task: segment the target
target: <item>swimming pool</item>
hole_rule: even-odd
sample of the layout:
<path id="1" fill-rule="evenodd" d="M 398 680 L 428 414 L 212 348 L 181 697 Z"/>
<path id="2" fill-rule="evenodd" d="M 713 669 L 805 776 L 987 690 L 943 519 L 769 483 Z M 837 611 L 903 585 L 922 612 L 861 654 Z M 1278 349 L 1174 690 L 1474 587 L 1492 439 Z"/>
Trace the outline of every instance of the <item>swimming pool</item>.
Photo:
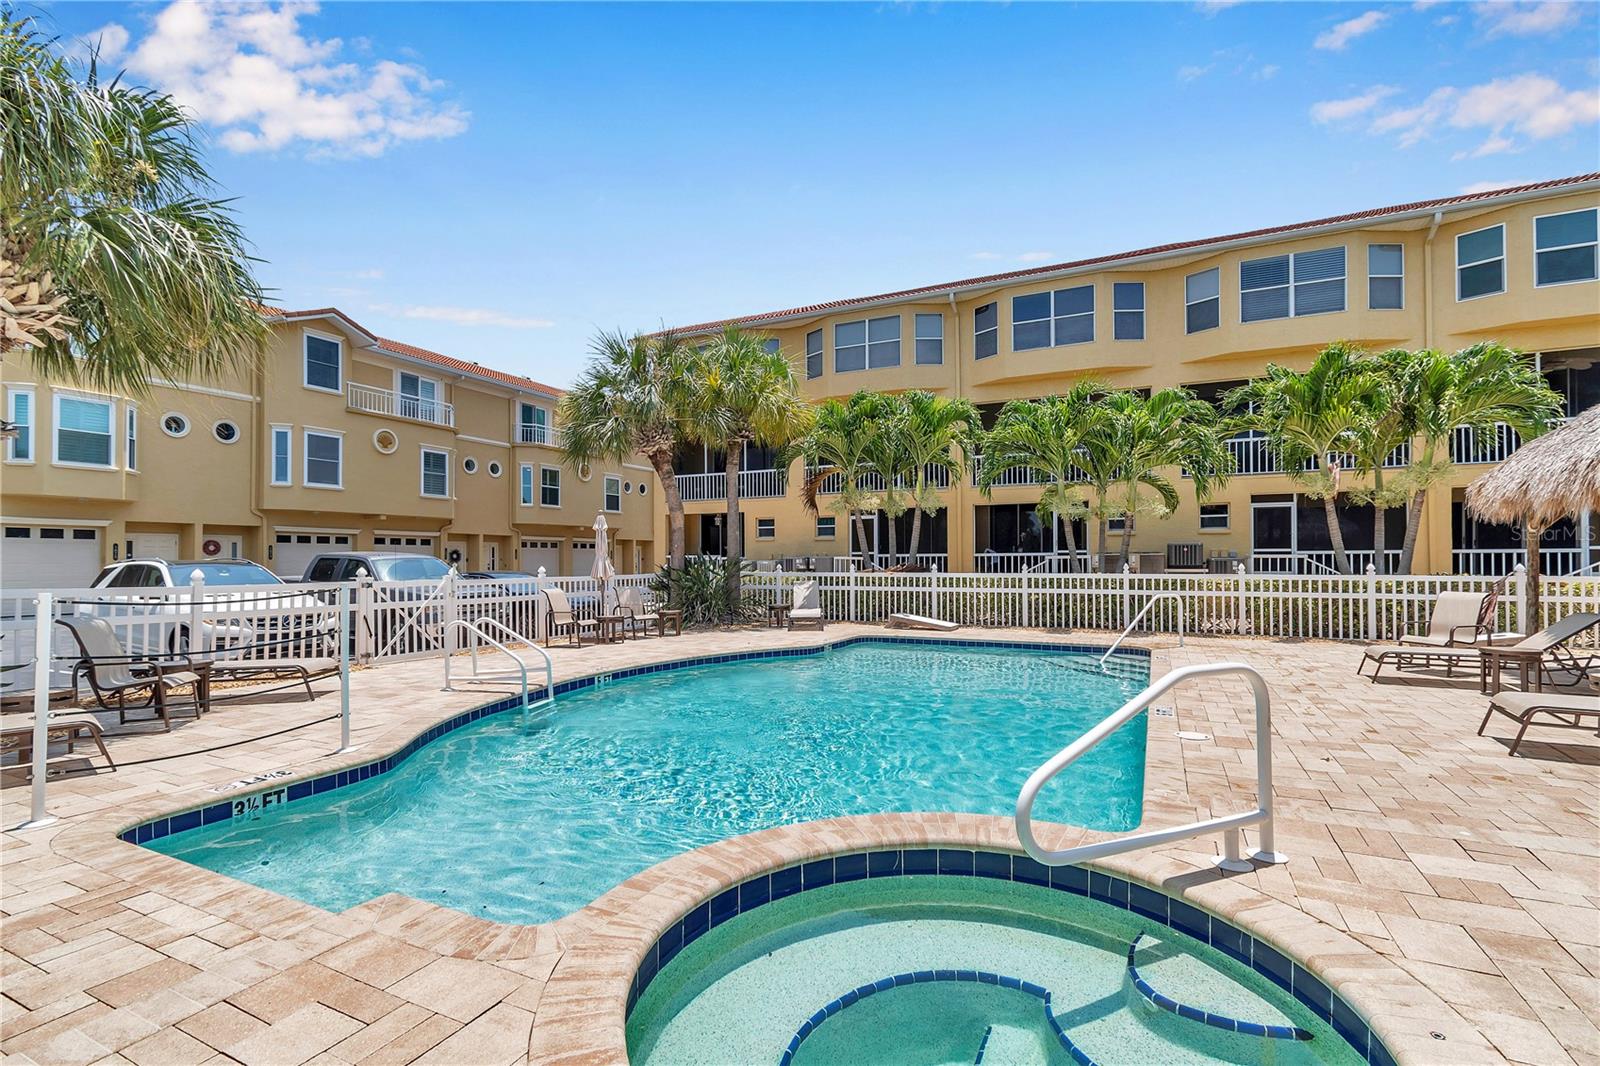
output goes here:
<path id="1" fill-rule="evenodd" d="M 865 641 L 811 655 L 695 666 L 612 681 L 558 697 L 552 714 L 498 713 L 446 734 L 379 776 L 147 842 L 166 854 L 328 909 L 340 910 L 393 891 L 501 922 L 548 921 L 580 908 L 629 876 L 684 850 L 762 828 L 843 815 L 917 810 L 1008 814 L 1028 773 L 1147 684 L 1148 659 L 1118 656 L 1103 672 L 1088 651 L 1030 650 L 950 643 Z M 1131 830 L 1141 819 L 1146 729 L 1142 714 L 1072 768 L 1042 796 L 1037 817 L 1107 830 Z"/>

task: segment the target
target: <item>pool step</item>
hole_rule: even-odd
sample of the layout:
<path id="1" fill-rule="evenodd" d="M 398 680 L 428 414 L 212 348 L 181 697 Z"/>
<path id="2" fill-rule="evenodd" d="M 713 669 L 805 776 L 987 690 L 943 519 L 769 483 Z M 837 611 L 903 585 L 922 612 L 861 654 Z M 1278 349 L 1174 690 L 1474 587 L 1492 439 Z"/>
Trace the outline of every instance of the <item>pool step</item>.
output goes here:
<path id="1" fill-rule="evenodd" d="M 1274 1040 L 1310 1041 L 1314 1034 L 1296 1026 L 1253 1022 L 1207 1011 L 1178 1001 L 1156 990 L 1140 975 L 1135 962 L 1135 954 L 1145 934 L 1141 931 L 1130 944 L 1127 955 L 1127 975 L 1137 993 L 1154 1005 L 1177 1016 L 1228 1032 Z"/>
<path id="2" fill-rule="evenodd" d="M 981 1066 L 986 1063 L 996 1066 L 1050 1066 L 1050 1056 L 1041 1048 L 1036 1033 L 1007 1026 L 990 1026 L 973 1066 Z"/>

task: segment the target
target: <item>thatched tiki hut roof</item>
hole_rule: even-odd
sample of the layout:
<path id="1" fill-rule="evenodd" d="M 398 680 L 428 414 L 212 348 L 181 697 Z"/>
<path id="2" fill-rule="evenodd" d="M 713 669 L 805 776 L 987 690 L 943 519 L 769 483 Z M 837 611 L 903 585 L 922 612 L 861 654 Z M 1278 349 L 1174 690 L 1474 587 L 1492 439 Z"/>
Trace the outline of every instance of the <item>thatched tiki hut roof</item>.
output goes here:
<path id="1" fill-rule="evenodd" d="M 1466 493 L 1467 508 L 1476 516 L 1490 522 L 1526 525 L 1529 548 L 1527 568 L 1531 581 L 1530 611 L 1537 622 L 1540 563 L 1537 547 L 1543 531 L 1561 519 L 1600 510 L 1600 405 L 1578 414 L 1565 425 L 1523 445 L 1503 463 L 1468 486 Z"/>

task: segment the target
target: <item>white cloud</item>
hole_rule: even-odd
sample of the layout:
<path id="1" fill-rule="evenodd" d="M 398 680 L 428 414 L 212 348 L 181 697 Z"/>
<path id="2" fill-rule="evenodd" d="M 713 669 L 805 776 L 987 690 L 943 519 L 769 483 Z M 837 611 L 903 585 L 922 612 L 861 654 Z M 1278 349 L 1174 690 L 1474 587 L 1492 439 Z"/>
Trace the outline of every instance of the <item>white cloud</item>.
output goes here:
<path id="1" fill-rule="evenodd" d="M 1514 150 L 1516 146 L 1515 142 L 1509 138 L 1494 133 L 1473 150 L 1455 153 L 1452 157 L 1452 161 L 1459 161 L 1465 159 L 1481 158 Z"/>
<path id="2" fill-rule="evenodd" d="M 1493 38 L 1506 35 L 1527 36 L 1554 33 L 1575 24 L 1581 17 L 1582 5 L 1574 0 L 1533 0 L 1529 2 L 1495 1 L 1474 4 L 1476 18 L 1486 37 Z"/>
<path id="3" fill-rule="evenodd" d="M 1203 14 L 1209 17 L 1213 16 L 1222 11 L 1240 4 L 1244 0 L 1199 0 L 1196 5 L 1197 9 Z"/>
<path id="4" fill-rule="evenodd" d="M 1370 133 L 1395 136 L 1400 147 L 1408 147 L 1448 129 L 1481 134 L 1485 139 L 1473 150 L 1459 154 L 1456 158 L 1473 158 L 1517 149 L 1522 141 L 1545 140 L 1600 123 L 1600 89 L 1568 90 L 1549 77 L 1532 73 L 1498 79 L 1464 89 L 1445 87 L 1435 90 L 1420 103 L 1379 114 L 1370 124 Z"/>
<path id="5" fill-rule="evenodd" d="M 1321 34 L 1314 40 L 1314 47 L 1323 50 L 1343 51 L 1351 41 L 1375 30 L 1387 20 L 1388 16 L 1385 12 L 1374 9 L 1340 23 Z"/>
<path id="6" fill-rule="evenodd" d="M 353 272 L 351 276 L 356 279 L 363 280 L 381 280 L 384 276 L 384 270 L 380 268 L 369 268 L 360 270 Z"/>
<path id="7" fill-rule="evenodd" d="M 1256 80 L 1269 80 L 1275 77 L 1279 73 L 1281 68 L 1275 64 L 1267 64 L 1258 69 L 1253 76 Z"/>
<path id="8" fill-rule="evenodd" d="M 466 130 L 470 116 L 457 104 L 442 98 L 443 83 L 430 78 L 420 65 L 393 61 L 356 62 L 340 59 L 345 47 L 339 38 L 318 39 L 303 32 L 299 22 L 319 11 L 315 2 L 191 4 L 177 0 L 156 14 L 150 29 L 126 60 L 129 71 L 172 94 L 218 132 L 219 143 L 233 151 L 248 152 L 299 148 L 311 155 L 378 155 L 401 142 L 452 137 Z"/>
<path id="9" fill-rule="evenodd" d="M 1046 262 L 1055 258 L 1055 253 L 1048 251 L 1031 251 L 1019 254 L 1016 258 L 1018 262 L 1027 263 Z"/>
<path id="10" fill-rule="evenodd" d="M 1369 112 L 1382 101 L 1399 90 L 1393 86 L 1377 85 L 1356 96 L 1318 102 L 1311 107 L 1310 114 L 1315 122 L 1322 124 L 1346 121 Z"/>
<path id="11" fill-rule="evenodd" d="M 1191 82 L 1203 76 L 1212 69 L 1212 65 L 1201 66 L 1195 65 L 1186 65 L 1178 69 L 1176 76 L 1181 82 Z"/>
<path id="12" fill-rule="evenodd" d="M 1483 181 L 1472 183 L 1462 188 L 1462 194 L 1471 194 L 1494 191 L 1499 189 L 1515 187 L 1533 184 L 1537 179 L 1528 178 L 1500 181 Z"/>
<path id="13" fill-rule="evenodd" d="M 515 329 L 540 329 L 555 326 L 554 321 L 542 318 L 519 316 L 492 309 L 434 305 L 411 305 L 399 306 L 379 304 L 373 306 L 373 310 L 398 315 L 404 318 L 446 322 L 467 327 L 488 326 Z"/>

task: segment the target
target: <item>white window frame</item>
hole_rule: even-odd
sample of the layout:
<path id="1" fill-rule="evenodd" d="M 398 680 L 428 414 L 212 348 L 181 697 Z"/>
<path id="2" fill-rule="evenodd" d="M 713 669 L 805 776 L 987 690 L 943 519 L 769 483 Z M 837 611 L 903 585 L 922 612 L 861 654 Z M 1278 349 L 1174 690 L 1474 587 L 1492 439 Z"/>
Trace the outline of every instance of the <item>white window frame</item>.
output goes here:
<path id="1" fill-rule="evenodd" d="M 776 519 L 772 517 L 756 518 L 756 540 L 776 540 Z M 762 530 L 763 523 L 767 523 L 767 532 L 763 533 Z"/>
<path id="2" fill-rule="evenodd" d="M 302 332 L 302 384 L 305 389 L 336 395 L 344 395 L 345 378 L 343 372 L 344 341 L 341 337 L 305 328 Z M 338 349 L 338 366 L 339 382 L 338 387 L 334 388 L 313 384 L 309 380 L 309 339 L 313 337 L 333 343 Z"/>
<path id="3" fill-rule="evenodd" d="M 520 400 L 518 404 L 517 443 L 547 445 L 551 444 L 551 418 L 548 409 L 530 401 Z M 533 412 L 533 421 L 523 422 L 522 417 L 525 410 Z M 524 437 L 524 430 L 528 431 Z"/>
<path id="4" fill-rule="evenodd" d="M 97 470 L 113 470 L 117 468 L 117 444 L 119 423 L 117 405 L 114 401 L 105 397 L 58 391 L 52 396 L 52 465 L 60 467 Z M 64 399 L 79 402 L 100 404 L 108 408 L 108 462 L 103 464 L 69 461 L 60 459 L 61 405 Z"/>
<path id="5" fill-rule="evenodd" d="M 181 439 L 187 436 L 192 428 L 192 423 L 188 416 L 179 411 L 167 411 L 162 414 L 160 420 L 160 426 L 163 433 L 172 439 Z M 178 418 L 184 426 L 182 432 L 174 433 L 167 425 L 167 421 L 172 418 Z"/>
<path id="6" fill-rule="evenodd" d="M 1200 509 L 1197 516 L 1197 528 L 1200 533 L 1217 533 L 1231 531 L 1231 505 L 1227 503 L 1209 503 L 1200 505 Z M 1207 516 L 1205 512 L 1205 507 L 1219 507 L 1223 508 L 1221 525 L 1206 526 Z"/>
<path id="7" fill-rule="evenodd" d="M 815 539 L 824 540 L 835 540 L 837 535 L 837 517 L 832 515 L 820 515 L 816 517 L 814 533 Z M 823 532 L 823 522 L 827 522 L 827 531 Z"/>
<path id="8" fill-rule="evenodd" d="M 289 424 L 273 424 L 269 425 L 269 486 L 291 486 L 293 482 L 293 426 Z M 278 478 L 277 461 L 277 444 L 281 437 L 284 443 L 284 470 L 282 479 Z"/>
<path id="9" fill-rule="evenodd" d="M 1567 285 L 1592 283 L 1600 278 L 1600 269 L 1597 269 L 1597 277 L 1573 279 L 1567 281 L 1539 282 L 1539 257 L 1541 253 L 1588 247 L 1596 249 L 1597 266 L 1600 266 L 1600 241 L 1540 248 L 1538 244 L 1538 223 L 1541 219 L 1573 214 L 1589 213 L 1597 215 L 1597 237 L 1600 237 L 1600 208 L 1579 208 L 1567 211 L 1553 212 L 1535 217 L 1532 222 L 1533 273 L 1535 288 L 1549 288 Z"/>
<path id="10" fill-rule="evenodd" d="M 807 380 L 813 380 L 821 377 L 825 371 L 826 351 L 825 329 L 819 328 L 807 333 L 804 340 L 805 348 L 805 367 Z M 811 346 L 815 337 L 815 349 Z M 813 371 L 813 359 L 815 368 Z"/>
<path id="11" fill-rule="evenodd" d="M 1367 246 L 1368 310 L 1387 311 L 1405 310 L 1405 285 L 1406 251 L 1404 243 L 1394 242 L 1369 242 Z M 1400 302 L 1398 307 L 1373 308 L 1371 282 L 1376 279 L 1398 279 L 1400 283 Z M 1375 274 L 1372 269 L 1371 256 L 1373 247 L 1392 247 L 1398 249 L 1400 254 L 1400 274 Z"/>
<path id="12" fill-rule="evenodd" d="M 5 462 L 20 465 L 34 465 L 38 448 L 38 426 L 36 389 L 31 386 L 7 386 L 7 420 L 14 424 L 25 425 L 28 436 L 28 455 L 23 458 L 16 458 L 16 438 L 7 438 L 5 446 Z M 28 396 L 28 416 L 25 424 L 18 419 L 16 397 L 20 394 Z"/>
<path id="13" fill-rule="evenodd" d="M 449 450 L 426 446 L 420 446 L 419 451 L 419 496 L 430 499 L 451 499 L 451 456 Z M 444 489 L 443 493 L 431 493 L 427 491 L 427 459 L 430 455 L 440 457 L 443 461 Z"/>
<path id="14" fill-rule="evenodd" d="M 1111 281 L 1112 294 L 1112 341 L 1139 342 L 1146 338 L 1147 328 L 1147 287 L 1145 281 Z M 1117 337 L 1117 320 L 1120 315 L 1131 315 L 1137 313 L 1139 321 L 1139 336 L 1126 338 Z M 1139 290 L 1139 308 L 1118 308 L 1116 291 L 1119 286 L 1137 286 Z"/>
<path id="15" fill-rule="evenodd" d="M 137 460 L 138 427 L 137 408 L 131 401 L 125 408 L 124 425 L 125 429 L 124 440 L 124 457 L 125 469 L 131 473 L 138 473 Z"/>
<path id="16" fill-rule="evenodd" d="M 974 307 L 973 316 L 974 332 L 973 336 L 974 342 L 974 361 L 990 358 L 999 354 L 998 338 L 999 334 L 999 301 L 996 299 Z M 980 329 L 978 325 L 978 314 L 983 308 L 992 306 L 994 315 L 994 326 Z M 995 351 L 987 354 L 980 354 L 981 340 L 986 334 L 993 334 Z"/>
<path id="17" fill-rule="evenodd" d="M 439 421 L 440 408 L 443 403 L 444 384 L 441 380 L 408 369 L 394 368 L 394 391 L 396 410 L 400 416 L 420 421 L 435 423 Z M 417 380 L 419 389 L 419 397 L 412 398 L 402 392 L 402 381 L 407 375 Z M 421 382 L 427 382 L 433 386 L 434 394 L 431 399 L 420 396 Z M 414 404 L 417 409 L 414 413 L 408 412 L 408 404 Z M 432 417 L 424 417 L 423 410 L 430 408 Z"/>
<path id="18" fill-rule="evenodd" d="M 1349 309 L 1348 289 L 1349 279 L 1349 262 L 1348 247 L 1344 245 L 1333 245 L 1326 247 L 1265 256 L 1250 260 L 1241 260 L 1239 264 L 1239 320 L 1241 324 L 1251 324 L 1343 312 Z M 1298 305 L 1298 290 L 1302 285 L 1325 284 L 1336 280 L 1341 281 L 1342 307 L 1323 311 L 1301 312 Z M 1300 257 L 1337 249 L 1342 252 L 1343 272 L 1337 279 L 1330 277 L 1302 281 L 1299 276 Z M 1246 293 L 1273 291 L 1279 289 L 1287 290 L 1287 313 L 1282 316 L 1271 316 L 1245 319 L 1245 298 Z M 1288 262 L 1288 279 L 1284 284 L 1261 285 L 1246 289 L 1244 281 L 1244 269 L 1250 263 L 1286 258 Z"/>
<path id="19" fill-rule="evenodd" d="M 834 370 L 835 374 L 895 369 L 903 365 L 903 324 L 899 314 L 858 318 L 834 324 Z M 845 345 L 846 349 L 860 347 L 862 351 L 863 367 L 845 370 L 839 366 L 838 330 L 858 323 L 863 329 L 863 340 L 860 345 Z M 895 353 L 894 362 L 876 366 L 872 364 L 872 350 L 875 345 L 885 345 L 894 344 Z M 892 321 L 897 325 L 894 338 L 874 341 L 872 337 L 872 324 Z"/>
<path id="20" fill-rule="evenodd" d="M 311 489 L 337 491 L 343 491 L 343 476 L 344 432 L 305 426 L 302 431 L 302 487 Z M 309 464 L 311 460 L 309 442 L 311 435 L 336 439 L 339 443 L 338 482 L 334 484 L 309 481 Z"/>
<path id="21" fill-rule="evenodd" d="M 1185 336 L 1194 335 L 1220 328 L 1222 321 L 1220 309 L 1220 267 L 1213 267 L 1191 273 L 1184 276 L 1185 300 L 1184 304 L 1185 314 Z M 1189 326 L 1189 309 L 1212 300 L 1217 300 L 1217 321 L 1215 325 L 1191 330 Z M 1192 301 L 1188 300 L 1188 283 L 1191 278 L 1195 278 L 1210 273 L 1215 273 L 1217 280 L 1217 295 Z"/>
<path id="22" fill-rule="evenodd" d="M 1107 515 L 1107 535 L 1115 534 L 1120 535 L 1126 532 L 1137 533 L 1136 516 L 1129 514 L 1121 515 Z"/>
<path id="23" fill-rule="evenodd" d="M 1018 294 L 1012 297 L 1012 352 L 1035 351 L 1095 342 L 1096 336 L 1095 322 L 1097 296 L 1095 284 L 1091 282 L 1059 289 L 1051 289 L 1040 292 Z M 1016 332 L 1019 324 L 1031 324 L 1039 322 L 1049 322 L 1049 343 L 1022 348 L 1017 343 Z M 1046 318 L 1016 319 L 1016 301 L 1033 296 L 1047 296 L 1050 311 Z M 1090 309 L 1084 312 L 1058 313 L 1057 298 L 1061 293 L 1078 291 L 1084 289 L 1090 290 Z M 1058 324 L 1067 319 L 1084 319 L 1089 319 L 1090 330 L 1088 339 L 1062 340 L 1057 331 Z"/>
<path id="24" fill-rule="evenodd" d="M 1504 294 L 1507 290 L 1506 237 L 1506 227 L 1504 223 L 1497 224 L 1457 234 L 1455 238 L 1455 290 L 1456 302 L 1465 302 Z M 1461 292 L 1462 269 L 1499 261 L 1501 280 L 1498 289 L 1463 298 Z M 1460 243 L 1463 238 L 1497 229 L 1501 231 L 1501 247 L 1499 255 L 1466 263 L 1462 262 L 1460 256 Z"/>
<path id="25" fill-rule="evenodd" d="M 620 513 L 622 509 L 622 479 L 620 475 L 606 474 L 603 478 L 603 489 L 602 508 L 609 513 Z M 614 494 L 616 502 L 614 507 L 611 502 Z"/>
<path id="26" fill-rule="evenodd" d="M 540 463 L 539 471 L 538 496 L 539 505 L 544 508 L 557 509 L 561 508 L 561 497 L 562 487 L 560 481 L 560 467 Z M 547 471 L 555 473 L 555 483 L 556 503 L 546 503 L 544 498 L 545 482 L 545 475 Z"/>
<path id="27" fill-rule="evenodd" d="M 538 485 L 534 475 L 535 465 L 531 463 L 521 463 L 519 467 L 519 505 L 525 507 L 533 507 L 536 501 Z"/>
<path id="28" fill-rule="evenodd" d="M 944 314 L 940 312 L 914 312 L 913 335 L 913 365 L 942 365 L 944 361 Z M 936 343 L 938 348 L 936 357 L 924 359 L 920 346 L 925 342 Z M 937 324 L 937 333 L 933 335 L 924 335 L 923 328 L 924 320 L 934 320 Z"/>

